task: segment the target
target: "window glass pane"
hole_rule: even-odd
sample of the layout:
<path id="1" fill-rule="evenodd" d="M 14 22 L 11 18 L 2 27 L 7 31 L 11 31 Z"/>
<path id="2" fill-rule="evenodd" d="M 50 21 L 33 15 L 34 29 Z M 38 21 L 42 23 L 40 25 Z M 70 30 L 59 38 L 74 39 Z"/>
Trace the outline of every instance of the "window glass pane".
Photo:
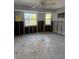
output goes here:
<path id="1" fill-rule="evenodd" d="M 50 20 L 46 20 L 46 25 L 51 25 L 51 21 Z"/>
<path id="2" fill-rule="evenodd" d="M 36 14 L 32 14 L 31 17 L 32 20 L 36 20 L 36 16 L 38 16 Z"/>
<path id="3" fill-rule="evenodd" d="M 46 14 L 45 18 L 46 16 L 46 20 L 51 20 L 51 14 Z"/>
<path id="4" fill-rule="evenodd" d="M 24 19 L 26 20 L 30 20 L 31 18 L 31 13 L 24 13 Z"/>
<path id="5" fill-rule="evenodd" d="M 30 25 L 33 26 L 37 25 L 37 14 L 32 14 L 31 16 Z"/>
<path id="6" fill-rule="evenodd" d="M 45 13 L 45 24 L 47 25 L 51 25 L 51 13 L 47 13 L 46 15 Z"/>
<path id="7" fill-rule="evenodd" d="M 26 20 L 24 21 L 25 25 L 24 23 L 25 26 L 30 26 L 30 20 Z"/>
<path id="8" fill-rule="evenodd" d="M 33 26 L 37 25 L 37 14 L 33 13 L 24 13 L 25 25 L 26 26 Z"/>
<path id="9" fill-rule="evenodd" d="M 30 25 L 33 26 L 37 25 L 37 21 L 35 20 L 30 20 Z"/>

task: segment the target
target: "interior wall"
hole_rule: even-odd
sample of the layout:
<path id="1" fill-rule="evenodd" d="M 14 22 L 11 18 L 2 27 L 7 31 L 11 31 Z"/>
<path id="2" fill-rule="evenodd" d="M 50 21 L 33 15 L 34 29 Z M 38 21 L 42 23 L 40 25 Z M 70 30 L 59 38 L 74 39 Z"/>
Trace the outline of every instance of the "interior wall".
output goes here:
<path id="1" fill-rule="evenodd" d="M 44 17 L 45 13 L 38 13 L 37 20 L 40 21 L 44 21 L 45 18 Z"/>
<path id="2" fill-rule="evenodd" d="M 43 13 L 39 12 L 41 13 L 37 12 L 37 20 L 40 21 L 44 21 L 45 19 L 45 13 L 41 12 Z M 14 21 L 16 16 L 17 15 L 22 17 L 21 21 L 22 20 L 23 22 L 24 18 L 24 12 L 18 11 L 14 11 Z M 55 19 L 54 18 L 54 14 L 55 12 L 50 13 L 52 14 L 51 20 L 54 21 L 52 20 L 57 20 Z M 56 16 L 55 15 L 55 17 L 56 17 Z"/>
<path id="3" fill-rule="evenodd" d="M 61 8 L 61 9 L 56 10 L 58 11 L 52 12 L 52 19 L 53 23 L 51 25 L 53 24 L 53 28 L 54 30 L 53 31 L 60 34 L 65 35 L 65 18 L 58 18 L 57 15 L 59 13 L 65 12 L 64 9 Z M 45 19 L 44 15 L 45 17 L 45 13 L 37 13 L 37 20 L 40 21 L 44 21 Z M 22 19 L 20 20 L 24 21 L 24 12 L 18 11 L 14 11 L 14 18 L 15 20 L 15 16 L 18 15 L 22 17 Z"/>
<path id="4" fill-rule="evenodd" d="M 16 16 L 18 16 L 16 15 L 21 16 L 21 19 L 23 22 L 24 18 L 24 12 L 16 11 L 14 11 L 14 21 Z"/>
<path id="5" fill-rule="evenodd" d="M 60 32 L 62 32 L 62 35 L 65 35 L 65 18 L 59 18 L 57 17 L 58 13 L 65 13 L 65 8 L 61 8 L 59 9 L 55 12 L 53 14 L 53 21 L 58 22 L 58 24 L 55 23 L 54 25 L 56 25 L 53 27 L 58 27 L 58 30 L 57 30 L 60 35 Z M 62 27 L 61 28 L 61 26 L 62 26 Z"/>

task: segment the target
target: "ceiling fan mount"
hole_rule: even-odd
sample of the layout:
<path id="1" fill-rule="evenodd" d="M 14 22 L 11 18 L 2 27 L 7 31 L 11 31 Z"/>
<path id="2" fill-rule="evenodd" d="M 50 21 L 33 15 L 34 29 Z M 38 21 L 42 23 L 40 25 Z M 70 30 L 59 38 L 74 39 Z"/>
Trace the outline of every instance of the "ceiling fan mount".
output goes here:
<path id="1" fill-rule="evenodd" d="M 33 6 L 35 9 L 37 7 L 46 8 L 46 6 L 52 5 L 56 5 L 56 3 L 50 2 L 52 3 L 48 3 L 47 0 L 41 0 L 40 2 L 40 6 Z"/>
<path id="2" fill-rule="evenodd" d="M 52 2 L 48 3 L 47 0 L 41 0 L 40 4 L 43 5 L 55 5 L 57 4 Z"/>
<path id="3" fill-rule="evenodd" d="M 45 3 L 43 2 L 41 2 L 41 5 L 45 5 Z"/>

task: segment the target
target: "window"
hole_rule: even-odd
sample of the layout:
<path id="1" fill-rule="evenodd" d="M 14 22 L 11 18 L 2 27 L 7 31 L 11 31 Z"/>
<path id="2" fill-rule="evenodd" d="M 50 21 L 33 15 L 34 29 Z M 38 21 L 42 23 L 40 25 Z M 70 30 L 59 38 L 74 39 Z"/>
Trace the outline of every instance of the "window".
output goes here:
<path id="1" fill-rule="evenodd" d="M 37 25 L 37 14 L 32 14 L 31 17 L 30 25 Z"/>
<path id="2" fill-rule="evenodd" d="M 45 16 L 45 24 L 47 25 L 51 25 L 51 13 L 46 13 Z"/>
<path id="3" fill-rule="evenodd" d="M 37 24 L 37 14 L 33 13 L 24 13 L 25 25 L 26 26 L 36 26 Z"/>

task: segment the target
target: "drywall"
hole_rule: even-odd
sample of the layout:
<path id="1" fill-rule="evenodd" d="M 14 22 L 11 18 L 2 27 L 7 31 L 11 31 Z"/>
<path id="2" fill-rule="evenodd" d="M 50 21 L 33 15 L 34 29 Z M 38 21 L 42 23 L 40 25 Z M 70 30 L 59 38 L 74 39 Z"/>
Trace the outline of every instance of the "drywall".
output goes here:
<path id="1" fill-rule="evenodd" d="M 45 19 L 45 12 L 35 12 L 33 13 L 37 13 L 37 20 L 40 21 L 44 21 Z M 22 16 L 22 20 L 24 20 L 24 13 L 26 12 L 20 11 L 14 11 L 14 20 L 16 16 L 17 15 Z M 52 21 L 53 19 L 53 11 L 52 13 L 50 12 L 52 15 Z"/>
<path id="2" fill-rule="evenodd" d="M 21 16 L 21 21 L 25 20 L 24 19 L 24 13 L 19 11 L 14 11 L 14 20 L 16 20 L 16 16 Z"/>
<path id="3" fill-rule="evenodd" d="M 58 13 L 65 13 L 65 8 L 61 8 L 59 9 L 55 12 L 53 14 L 53 19 L 52 20 L 56 22 L 57 21 L 58 22 L 57 26 L 53 26 L 56 27 L 58 26 L 58 30 L 57 31 L 60 35 L 61 31 L 64 36 L 65 34 L 65 18 L 59 18 L 57 17 Z M 61 26 L 62 26 L 62 27 L 61 28 Z"/>
<path id="4" fill-rule="evenodd" d="M 54 28 L 57 27 L 57 31 L 56 29 L 57 33 L 61 34 L 60 33 L 62 33 L 64 36 L 65 34 L 65 18 L 57 18 L 57 14 L 60 13 L 65 12 L 64 8 L 60 8 L 62 9 L 58 9 L 56 12 L 52 12 L 52 20 L 56 22 L 58 22 L 53 24 L 57 26 L 53 26 Z M 44 21 L 45 19 L 44 15 L 45 17 L 45 13 L 37 13 L 37 20 L 40 21 Z M 24 12 L 16 11 L 14 13 L 14 18 L 15 20 L 15 16 L 18 15 L 22 16 L 22 22 L 24 19 Z"/>
<path id="5" fill-rule="evenodd" d="M 23 22 L 24 18 L 24 12 L 16 11 L 14 13 L 14 21 L 17 15 L 22 17 L 21 21 L 22 20 Z M 37 13 L 37 20 L 40 21 L 44 20 L 45 19 L 44 16 L 45 13 Z"/>
<path id="6" fill-rule="evenodd" d="M 45 16 L 44 18 L 45 13 L 38 13 L 37 16 L 37 20 L 40 21 L 45 20 Z"/>

